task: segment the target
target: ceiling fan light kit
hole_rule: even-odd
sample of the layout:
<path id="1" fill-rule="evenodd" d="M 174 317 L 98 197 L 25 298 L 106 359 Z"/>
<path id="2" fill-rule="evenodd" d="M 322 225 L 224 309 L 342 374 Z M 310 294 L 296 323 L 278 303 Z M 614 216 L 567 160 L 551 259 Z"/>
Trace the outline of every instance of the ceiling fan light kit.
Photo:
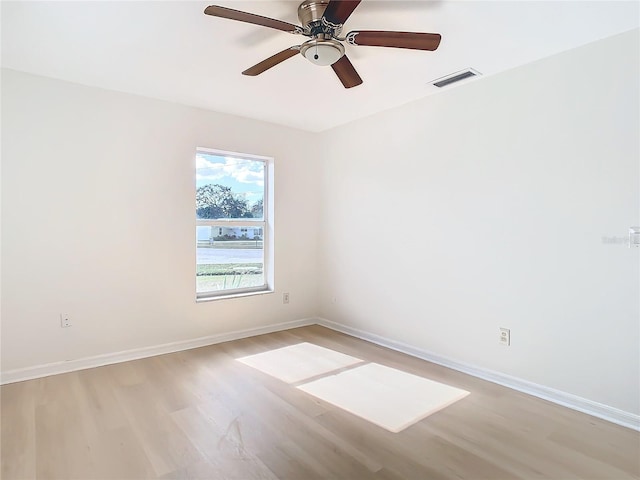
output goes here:
<path id="1" fill-rule="evenodd" d="M 344 37 L 340 37 L 343 25 L 362 0 L 306 0 L 298 6 L 298 18 L 303 26 L 298 26 L 282 21 L 215 5 L 206 7 L 204 14 L 249 23 L 279 30 L 292 34 L 312 37 L 300 45 L 290 47 L 241 72 L 245 75 L 256 76 L 299 53 L 312 63 L 319 66 L 331 66 L 345 88 L 351 88 L 361 84 L 362 80 L 345 53 L 344 41 L 353 46 L 373 46 L 434 51 L 438 48 L 441 38 L 439 34 L 408 32 L 380 31 L 351 31 Z"/>
<path id="2" fill-rule="evenodd" d="M 340 42 L 332 39 L 323 39 L 319 38 L 317 39 L 309 40 L 301 45 L 300 49 L 300 53 L 312 63 L 319 66 L 328 66 L 333 64 L 339 60 L 345 53 L 345 48 Z"/>

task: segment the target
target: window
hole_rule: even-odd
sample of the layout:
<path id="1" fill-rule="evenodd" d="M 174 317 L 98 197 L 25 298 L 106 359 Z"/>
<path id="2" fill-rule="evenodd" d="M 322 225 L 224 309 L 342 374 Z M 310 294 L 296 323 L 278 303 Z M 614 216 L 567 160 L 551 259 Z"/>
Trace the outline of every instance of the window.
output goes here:
<path id="1" fill-rule="evenodd" d="M 272 229 L 269 211 L 271 204 L 269 182 L 272 159 L 262 157 L 198 148 L 196 155 L 196 299 L 216 298 L 221 296 L 272 290 L 272 253 L 270 233 Z"/>

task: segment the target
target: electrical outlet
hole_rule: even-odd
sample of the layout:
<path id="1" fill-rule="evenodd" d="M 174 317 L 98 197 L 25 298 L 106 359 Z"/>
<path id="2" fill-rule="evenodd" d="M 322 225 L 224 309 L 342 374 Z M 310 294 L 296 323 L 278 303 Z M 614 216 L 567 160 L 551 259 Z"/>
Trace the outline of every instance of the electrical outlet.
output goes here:
<path id="1" fill-rule="evenodd" d="M 72 326 L 71 320 L 68 314 L 60 314 L 60 324 L 61 328 L 66 328 Z"/>
<path id="2" fill-rule="evenodd" d="M 289 302 L 289 293 L 283 293 L 283 304 L 288 304 Z"/>
<path id="3" fill-rule="evenodd" d="M 505 346 L 510 346 L 510 329 L 503 328 L 499 328 L 500 331 L 499 344 Z"/>

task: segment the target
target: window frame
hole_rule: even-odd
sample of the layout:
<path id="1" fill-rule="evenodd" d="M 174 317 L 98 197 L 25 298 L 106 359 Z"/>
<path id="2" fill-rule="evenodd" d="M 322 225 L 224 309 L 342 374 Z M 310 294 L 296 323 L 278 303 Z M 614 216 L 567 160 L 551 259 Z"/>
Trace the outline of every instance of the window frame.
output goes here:
<path id="1" fill-rule="evenodd" d="M 195 243 L 197 247 L 197 227 L 204 226 L 224 228 L 234 227 L 243 228 L 258 228 L 262 229 L 263 255 L 263 275 L 264 283 L 259 286 L 197 292 L 197 275 L 194 274 L 196 289 L 196 301 L 198 302 L 260 294 L 273 293 L 274 289 L 274 255 L 273 240 L 274 236 L 273 219 L 274 215 L 273 184 L 274 157 L 227 151 L 205 147 L 196 147 L 196 155 L 202 153 L 212 155 L 262 162 L 264 166 L 263 211 L 263 220 L 245 218 L 235 219 L 201 219 L 195 218 L 194 236 L 196 236 Z M 194 207 L 197 187 L 194 180 Z M 197 271 L 197 249 L 196 247 L 195 258 L 195 266 Z"/>

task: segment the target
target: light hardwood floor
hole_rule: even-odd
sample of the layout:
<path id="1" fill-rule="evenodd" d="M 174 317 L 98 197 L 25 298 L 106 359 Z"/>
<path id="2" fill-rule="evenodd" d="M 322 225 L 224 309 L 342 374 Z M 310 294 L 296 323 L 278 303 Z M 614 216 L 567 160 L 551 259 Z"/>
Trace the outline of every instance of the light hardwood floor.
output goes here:
<path id="1" fill-rule="evenodd" d="M 238 479 L 283 479 L 300 480 L 323 479 L 429 480 L 450 479 L 640 479 L 640 437 L 639 433 L 455 371 L 379 347 L 321 327 L 311 326 L 172 354 L 1 386 L 1 447 L 2 479 Z M 235 358 L 306 341 L 468 390 L 471 395 L 395 435 L 234 360 Z"/>

